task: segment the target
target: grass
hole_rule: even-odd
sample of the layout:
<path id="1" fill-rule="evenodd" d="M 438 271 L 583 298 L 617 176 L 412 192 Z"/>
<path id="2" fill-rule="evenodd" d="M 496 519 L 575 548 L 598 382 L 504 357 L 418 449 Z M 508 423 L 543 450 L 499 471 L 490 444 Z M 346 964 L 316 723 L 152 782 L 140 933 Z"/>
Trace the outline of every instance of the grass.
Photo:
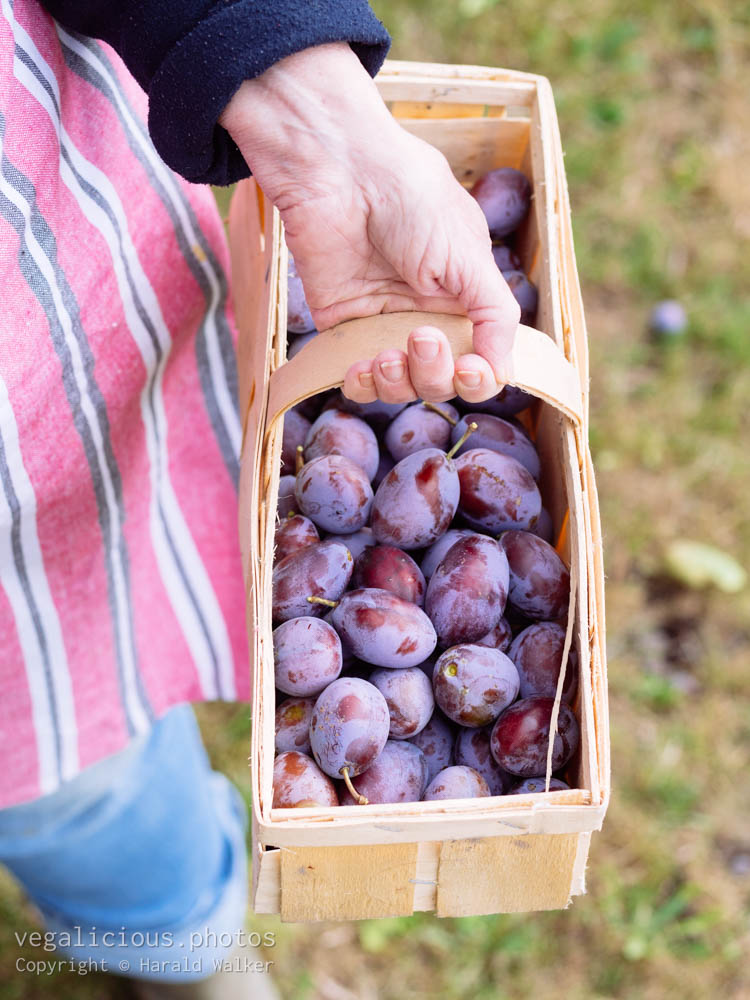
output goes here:
<path id="1" fill-rule="evenodd" d="M 683 537 L 713 543 L 750 566 L 750 417 L 750 187 L 746 179 L 750 148 L 750 6 L 724 0 L 655 5 L 644 0 L 573 0 L 551 5 L 532 0 L 373 0 L 395 38 L 394 57 L 510 66 L 549 75 L 556 94 L 571 192 L 578 258 L 591 338 L 592 442 L 602 505 L 608 585 L 608 629 L 614 794 L 604 828 L 592 841 L 587 893 L 565 912 L 439 920 L 427 915 L 354 924 L 282 925 L 274 918 L 249 917 L 252 925 L 279 934 L 273 956 L 284 997 L 296 1000 L 400 1000 L 408 995 L 473 1000 L 536 998 L 651 1000 L 750 997 L 749 934 L 750 697 L 750 595 L 683 590 L 664 577 L 662 559 L 669 541 Z M 45 982 L 13 973 L 17 950 L 12 931 L 34 926 L 20 895 L 10 884 L 0 896 L 0 999 L 25 1000 L 51 996 L 80 1000 L 123 995 L 100 978 L 62 975 Z M 205 706 L 200 712 L 212 757 L 247 793 L 247 707 Z M 653 343 L 646 333 L 647 313 L 656 299 L 680 298 L 691 316 L 687 336 L 670 346 Z"/>

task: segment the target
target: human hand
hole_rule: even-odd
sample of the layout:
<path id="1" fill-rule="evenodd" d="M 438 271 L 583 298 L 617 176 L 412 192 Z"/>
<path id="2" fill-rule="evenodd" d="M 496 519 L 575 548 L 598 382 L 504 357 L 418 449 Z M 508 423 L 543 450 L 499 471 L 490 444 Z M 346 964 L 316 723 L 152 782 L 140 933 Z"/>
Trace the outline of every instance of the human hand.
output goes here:
<path id="1" fill-rule="evenodd" d="M 344 386 L 344 394 L 357 401 L 404 402 L 418 397 L 437 402 L 458 395 L 474 403 L 498 393 L 521 312 L 493 259 L 486 221 L 476 201 L 458 184 L 441 153 L 401 129 L 386 109 L 375 86 L 348 45 L 336 44 L 309 49 L 282 60 L 257 79 L 245 82 L 220 118 L 239 146 L 260 185 L 279 210 L 317 329 L 326 329 L 348 319 L 389 311 L 416 310 L 465 314 L 472 320 L 474 352 L 453 360 L 447 339 L 436 327 L 419 327 L 410 334 L 407 353 L 390 349 L 350 367 Z"/>

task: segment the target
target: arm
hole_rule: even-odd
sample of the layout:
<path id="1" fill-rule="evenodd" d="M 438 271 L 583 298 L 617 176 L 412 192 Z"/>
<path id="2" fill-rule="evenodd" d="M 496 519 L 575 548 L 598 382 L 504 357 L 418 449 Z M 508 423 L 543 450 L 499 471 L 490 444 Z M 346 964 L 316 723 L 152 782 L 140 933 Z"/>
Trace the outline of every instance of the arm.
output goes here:
<path id="1" fill-rule="evenodd" d="M 492 259 L 486 222 L 475 201 L 457 184 L 440 153 L 401 130 L 386 110 L 371 79 L 385 55 L 389 37 L 363 0 L 234 0 L 43 0 L 48 10 L 66 26 L 110 42 L 149 95 L 149 128 L 157 150 L 171 167 L 193 182 L 228 183 L 248 174 L 248 165 L 282 214 L 290 244 L 317 324 L 322 329 L 344 319 L 387 310 L 413 309 L 464 312 L 474 321 L 474 352 L 453 363 L 445 337 L 434 327 L 413 331 L 407 355 L 392 351 L 352 367 L 344 391 L 356 400 L 446 399 L 457 393 L 474 402 L 496 393 L 519 318 L 519 308 Z"/>
<path id="2" fill-rule="evenodd" d="M 377 73 L 389 46 L 389 35 L 363 0 L 212 0 L 41 0 L 42 5 L 66 28 L 110 43 L 149 96 L 149 129 L 156 148 L 166 163 L 193 183 L 229 184 L 249 174 L 246 161 L 224 128 L 217 124 L 220 114 L 244 80 L 257 77 L 282 58 L 312 46 L 333 42 L 348 42 L 367 73 Z"/>

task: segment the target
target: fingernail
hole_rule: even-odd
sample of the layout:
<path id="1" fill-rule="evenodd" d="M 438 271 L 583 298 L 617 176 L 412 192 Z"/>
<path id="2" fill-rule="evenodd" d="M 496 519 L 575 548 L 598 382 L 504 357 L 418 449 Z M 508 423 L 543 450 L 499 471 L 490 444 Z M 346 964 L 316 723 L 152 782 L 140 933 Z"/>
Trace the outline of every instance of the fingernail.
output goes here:
<path id="1" fill-rule="evenodd" d="M 457 371 L 456 375 L 459 381 L 468 388 L 475 388 L 479 386 L 482 380 L 481 374 L 475 371 L 469 370 L 465 370 L 463 371 Z"/>
<path id="2" fill-rule="evenodd" d="M 359 383 L 361 387 L 365 389 L 369 389 L 373 387 L 374 383 L 374 379 L 372 373 L 369 371 L 365 372 L 361 372 L 358 377 Z"/>
<path id="3" fill-rule="evenodd" d="M 383 376 L 387 381 L 395 383 L 401 381 L 405 374 L 406 369 L 404 363 L 399 360 L 380 362 L 380 370 Z"/>
<path id="4" fill-rule="evenodd" d="M 439 351 L 439 345 L 436 339 L 432 337 L 421 336 L 413 338 L 413 344 L 415 353 L 419 359 L 426 362 L 434 360 L 437 356 Z"/>

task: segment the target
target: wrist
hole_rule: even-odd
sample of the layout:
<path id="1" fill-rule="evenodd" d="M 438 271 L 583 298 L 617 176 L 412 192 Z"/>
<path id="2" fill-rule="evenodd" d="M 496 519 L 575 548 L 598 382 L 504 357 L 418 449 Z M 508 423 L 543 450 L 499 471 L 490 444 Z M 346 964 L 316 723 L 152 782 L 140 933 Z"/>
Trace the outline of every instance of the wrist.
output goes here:
<path id="1" fill-rule="evenodd" d="M 221 115 L 220 122 L 232 135 L 261 187 L 280 210 L 330 191 L 353 174 L 364 159 L 371 160 L 376 149 L 381 156 L 407 137 L 389 113 L 369 75 L 347 43 L 334 43 L 308 49 L 283 59 L 257 78 L 244 82 Z"/>

